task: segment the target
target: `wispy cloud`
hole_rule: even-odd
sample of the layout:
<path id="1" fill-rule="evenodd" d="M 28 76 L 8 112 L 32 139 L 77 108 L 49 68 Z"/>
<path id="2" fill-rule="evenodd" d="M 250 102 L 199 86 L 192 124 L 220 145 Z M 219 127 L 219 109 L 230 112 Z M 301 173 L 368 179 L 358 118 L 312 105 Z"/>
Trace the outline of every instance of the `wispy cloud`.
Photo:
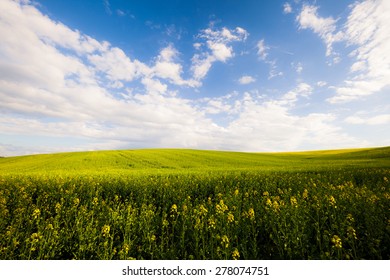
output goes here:
<path id="1" fill-rule="evenodd" d="M 111 6 L 109 0 L 103 0 L 103 4 L 106 12 L 108 15 L 112 15 L 113 13 L 111 9 Z"/>
<path id="2" fill-rule="evenodd" d="M 352 10 L 345 25 L 345 40 L 349 47 L 356 48 L 351 52 L 350 56 L 355 60 L 350 69 L 352 76 L 341 86 L 336 89 L 337 95 L 329 99 L 329 102 L 334 103 L 347 102 L 353 100 L 364 98 L 367 96 L 380 91 L 390 86 L 390 58 L 387 54 L 390 49 L 390 34 L 388 30 L 388 22 L 390 22 L 390 1 L 374 1 L 369 0 L 357 3 L 352 6 Z"/>
<path id="3" fill-rule="evenodd" d="M 336 32 L 336 26 L 337 20 L 332 17 L 322 17 L 318 15 L 318 7 L 310 5 L 304 5 L 301 11 L 295 20 L 299 23 L 299 29 L 311 29 L 315 33 L 319 35 L 321 39 L 325 42 L 326 46 L 326 56 L 334 56 L 333 62 L 338 62 L 339 58 L 338 54 L 333 50 L 333 44 L 343 39 L 343 32 Z"/>

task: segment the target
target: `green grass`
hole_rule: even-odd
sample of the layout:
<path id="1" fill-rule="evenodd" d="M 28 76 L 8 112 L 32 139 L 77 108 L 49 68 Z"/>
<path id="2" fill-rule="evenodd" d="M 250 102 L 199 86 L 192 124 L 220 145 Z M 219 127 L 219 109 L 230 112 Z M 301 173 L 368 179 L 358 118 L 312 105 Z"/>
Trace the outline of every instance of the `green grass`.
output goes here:
<path id="1" fill-rule="evenodd" d="M 390 259 L 390 147 L 381 148 L 287 153 L 248 153 L 168 149 L 133 150 L 67 153 L 0 158 L 0 259 Z"/>
<path id="2" fill-rule="evenodd" d="M 115 172 L 137 172 L 144 171 L 152 173 L 157 172 L 161 173 L 184 172 L 235 170 L 313 170 L 351 166 L 362 167 L 390 167 L 390 147 L 385 148 L 341 150 L 283 153 L 249 153 L 233 152 L 169 149 L 126 150 L 120 151 L 107 151 L 64 153 L 0 158 L 0 173 L 53 172 L 74 172 L 78 173 Z"/>

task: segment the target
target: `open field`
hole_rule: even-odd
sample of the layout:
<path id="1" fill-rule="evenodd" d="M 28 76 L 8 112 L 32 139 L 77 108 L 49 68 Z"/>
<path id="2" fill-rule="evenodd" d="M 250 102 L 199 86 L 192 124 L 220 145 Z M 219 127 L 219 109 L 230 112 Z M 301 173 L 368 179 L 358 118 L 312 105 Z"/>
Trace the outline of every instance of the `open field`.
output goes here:
<path id="1" fill-rule="evenodd" d="M 285 153 L 249 153 L 162 149 L 68 153 L 0 158 L 0 259 L 293 259 L 390 259 L 390 147 L 385 148 Z"/>

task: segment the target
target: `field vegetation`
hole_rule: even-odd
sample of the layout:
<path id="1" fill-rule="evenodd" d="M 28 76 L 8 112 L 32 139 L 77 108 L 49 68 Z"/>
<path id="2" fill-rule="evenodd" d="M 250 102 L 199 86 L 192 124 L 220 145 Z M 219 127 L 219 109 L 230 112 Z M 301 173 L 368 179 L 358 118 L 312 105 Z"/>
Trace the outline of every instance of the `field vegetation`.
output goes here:
<path id="1" fill-rule="evenodd" d="M 164 149 L 88 152 L 54 154 L 0 158 L 0 259 L 390 259 L 390 147 L 384 148 L 290 153 L 249 153 Z"/>

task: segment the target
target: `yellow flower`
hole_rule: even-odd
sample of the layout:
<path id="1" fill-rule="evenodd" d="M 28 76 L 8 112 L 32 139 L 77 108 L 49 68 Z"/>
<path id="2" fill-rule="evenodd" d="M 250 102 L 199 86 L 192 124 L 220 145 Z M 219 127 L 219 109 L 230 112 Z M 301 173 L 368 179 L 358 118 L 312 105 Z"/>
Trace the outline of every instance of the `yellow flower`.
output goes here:
<path id="1" fill-rule="evenodd" d="M 238 260 L 240 257 L 240 256 L 239 252 L 237 248 L 235 248 L 232 253 L 232 257 L 234 260 Z"/>
<path id="2" fill-rule="evenodd" d="M 124 254 L 128 254 L 129 250 L 130 249 L 128 244 L 124 244 L 123 247 L 123 251 L 126 253 Z"/>
<path id="3" fill-rule="evenodd" d="M 234 195 L 237 196 L 238 196 L 239 192 L 239 190 L 237 188 L 234 192 Z"/>
<path id="4" fill-rule="evenodd" d="M 308 198 L 308 191 L 309 190 L 305 189 L 302 195 L 303 199 L 307 200 L 306 199 Z"/>
<path id="5" fill-rule="evenodd" d="M 266 205 L 270 207 L 272 206 L 272 202 L 270 198 L 267 198 Z"/>
<path id="6" fill-rule="evenodd" d="M 249 217 L 252 221 L 255 217 L 255 213 L 253 208 L 250 208 L 248 211 L 248 219 Z"/>
<path id="7" fill-rule="evenodd" d="M 294 207 L 298 207 L 298 203 L 296 198 L 293 196 L 290 198 L 291 205 Z"/>
<path id="8" fill-rule="evenodd" d="M 228 206 L 223 203 L 225 202 L 221 199 L 219 204 L 216 205 L 216 211 L 218 214 L 222 214 L 226 211 L 228 211 Z"/>
<path id="9" fill-rule="evenodd" d="M 204 206 L 202 203 L 199 207 L 199 213 L 201 216 L 205 216 L 208 212 L 208 211 Z"/>
<path id="10" fill-rule="evenodd" d="M 216 223 L 214 218 L 212 217 L 208 219 L 208 225 L 209 229 L 215 229 L 215 227 Z"/>
<path id="11" fill-rule="evenodd" d="M 225 235 L 224 234 L 221 238 L 221 244 L 227 248 L 229 247 L 229 238 Z"/>
<path id="12" fill-rule="evenodd" d="M 98 203 L 98 198 L 96 197 L 94 197 L 92 203 L 95 207 Z"/>
<path id="13" fill-rule="evenodd" d="M 41 212 L 40 211 L 37 207 L 33 212 L 32 216 L 33 216 L 34 219 L 38 219 L 38 217 L 39 217 Z"/>
<path id="14" fill-rule="evenodd" d="M 333 246 L 339 249 L 343 248 L 342 247 L 342 241 L 340 237 L 336 235 L 334 235 L 331 240 L 334 245 Z"/>
<path id="15" fill-rule="evenodd" d="M 353 239 L 357 240 L 357 237 L 355 229 L 351 226 L 349 226 L 347 230 L 347 232 L 348 236 L 353 238 Z"/>
<path id="16" fill-rule="evenodd" d="M 228 213 L 227 218 L 229 223 L 235 222 L 234 221 L 234 215 L 232 213 Z"/>
<path id="17" fill-rule="evenodd" d="M 176 213 L 177 211 L 177 206 L 178 205 L 174 204 L 171 206 L 171 212 Z"/>
<path id="18" fill-rule="evenodd" d="M 79 198 L 75 198 L 73 201 L 74 207 L 77 207 L 79 205 L 80 201 L 80 199 Z"/>
<path id="19" fill-rule="evenodd" d="M 275 200 L 272 205 L 275 211 L 278 211 L 279 209 L 279 205 L 277 201 Z"/>
<path id="20" fill-rule="evenodd" d="M 60 212 L 62 205 L 61 204 L 57 202 L 55 206 L 55 210 L 57 214 Z"/>
<path id="21" fill-rule="evenodd" d="M 102 228 L 102 234 L 104 237 L 108 237 L 109 235 L 110 230 L 110 226 L 108 225 L 104 225 Z"/>
<path id="22" fill-rule="evenodd" d="M 347 221 L 350 223 L 354 223 L 355 219 L 354 221 L 354 218 L 352 214 L 348 214 L 347 217 Z"/>
<path id="23" fill-rule="evenodd" d="M 331 197 L 330 195 L 329 200 L 330 205 L 334 207 L 335 208 L 337 208 L 336 203 L 336 201 L 334 197 L 332 195 Z"/>

